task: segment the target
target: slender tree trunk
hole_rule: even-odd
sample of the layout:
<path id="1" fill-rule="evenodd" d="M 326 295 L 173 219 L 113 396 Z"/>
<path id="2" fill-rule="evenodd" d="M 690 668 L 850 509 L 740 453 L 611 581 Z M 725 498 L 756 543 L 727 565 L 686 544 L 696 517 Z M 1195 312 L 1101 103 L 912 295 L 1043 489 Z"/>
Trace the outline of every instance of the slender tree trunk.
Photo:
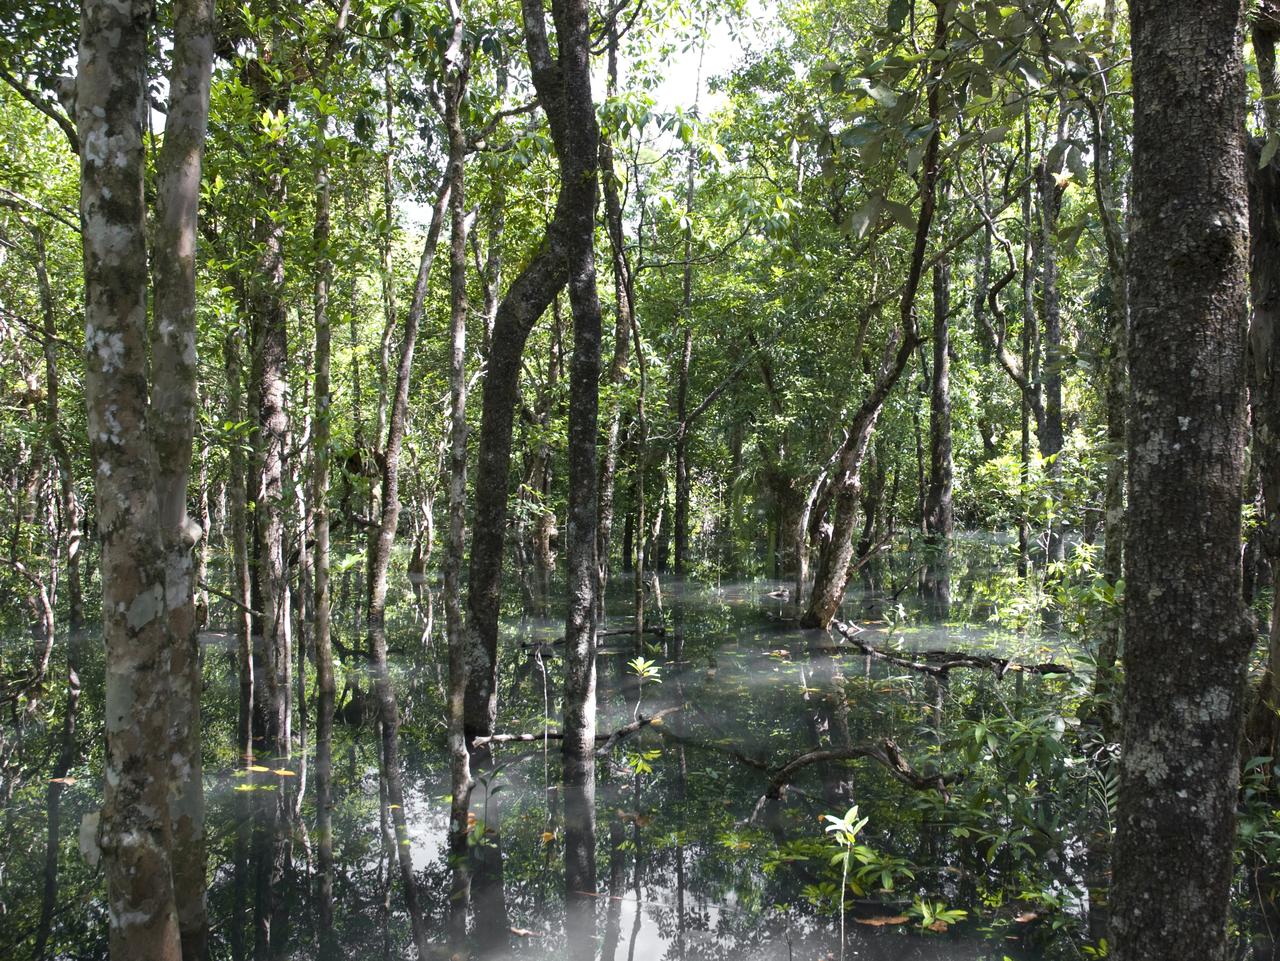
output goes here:
<path id="1" fill-rule="evenodd" d="M 1041 456 L 1050 460 L 1046 471 L 1051 483 L 1056 485 L 1062 477 L 1061 455 L 1064 444 L 1062 409 L 1062 346 L 1061 311 L 1056 248 L 1056 236 L 1062 189 L 1058 187 L 1052 171 L 1042 164 L 1037 182 L 1040 223 L 1041 300 L 1044 361 L 1043 368 L 1044 415 L 1038 437 Z M 1061 515 L 1056 511 L 1049 525 L 1048 558 L 1049 563 L 1061 562 L 1066 557 Z"/>
<path id="2" fill-rule="evenodd" d="M 61 416 L 57 337 L 57 309 L 47 270 L 47 252 L 44 232 L 37 226 L 29 225 L 36 254 L 36 269 L 43 321 L 43 351 L 46 389 L 45 426 L 57 471 L 59 484 L 58 522 L 55 563 L 59 557 L 65 561 L 65 580 L 67 584 L 67 626 L 71 645 L 77 644 L 84 625 L 84 609 L 80 567 L 81 527 L 83 513 L 76 491 L 71 458 L 59 422 Z M 50 600 L 56 606 L 56 597 Z"/>
<path id="3" fill-rule="evenodd" d="M 214 0 L 186 0 L 176 12 L 168 110 L 158 166 L 154 260 L 154 327 L 151 339 L 151 367 L 153 374 L 151 433 L 156 452 L 158 510 L 166 554 L 166 603 L 172 649 L 171 668 L 173 689 L 170 812 L 174 842 L 173 862 L 175 894 L 185 961 L 199 961 L 207 955 L 206 865 L 201 737 L 202 661 L 200 653 L 192 548 L 204 532 L 186 511 L 197 407 L 196 304 L 196 237 L 203 153 L 209 107 L 215 24 Z"/>
<path id="4" fill-rule="evenodd" d="M 247 464 L 241 443 L 229 444 L 228 461 L 228 488 L 232 586 L 237 647 L 237 670 L 239 682 L 239 705 L 237 725 L 237 748 L 242 759 L 248 756 L 252 749 L 254 686 L 253 629 L 254 623 L 251 606 L 253 598 L 252 579 L 249 563 L 249 548 L 247 486 Z M 240 354 L 240 330 L 234 329 L 228 332 L 224 342 L 224 365 L 227 388 L 226 417 L 231 424 L 244 423 L 243 382 Z"/>
<path id="5" fill-rule="evenodd" d="M 1130 508 L 1126 543 L 1125 704 L 1112 905 L 1113 954 L 1120 961 L 1190 958 L 1219 961 L 1228 957 L 1227 923 L 1232 875 L 1245 671 L 1254 632 L 1241 598 L 1240 513 L 1246 438 L 1245 376 L 1248 216 L 1246 191 L 1242 3 L 1136 0 L 1130 4 L 1134 87 L 1134 214 L 1130 253 L 1131 298 L 1129 460 Z"/>
<path id="6" fill-rule="evenodd" d="M 827 628 L 842 602 L 853 556 L 858 502 L 861 492 L 861 466 L 883 404 L 904 371 L 920 339 L 915 318 L 915 301 L 923 271 L 923 264 L 937 203 L 937 187 L 940 171 L 940 120 L 942 108 L 942 84 L 935 81 L 942 62 L 933 61 L 927 99 L 933 128 L 927 142 L 921 168 L 921 201 L 909 271 L 899 306 L 901 329 L 893 335 L 900 340 L 895 353 L 885 352 L 885 359 L 874 387 L 854 414 L 846 439 L 839 450 L 834 483 L 831 536 L 823 546 L 809 603 L 800 623 L 807 628 Z M 948 28 L 944 2 L 936 2 L 936 20 L 933 50 L 945 51 Z"/>
<path id="7" fill-rule="evenodd" d="M 613 355 L 609 370 L 609 402 L 605 448 L 601 459 L 599 487 L 599 518 L 597 618 L 603 620 L 605 590 L 608 578 L 622 407 L 621 394 L 629 366 L 633 288 L 630 264 L 626 251 L 622 204 L 615 172 L 613 147 L 608 138 L 601 136 L 600 165 L 605 201 L 606 223 L 612 256 L 615 296 L 615 321 L 613 337 Z M 616 91 L 618 38 L 616 21 L 610 21 L 608 28 L 608 59 L 609 97 Z"/>
<path id="8" fill-rule="evenodd" d="M 333 921 L 333 824 L 332 739 L 336 692 L 331 626 L 329 484 L 332 407 L 331 368 L 332 331 L 328 308 L 333 267 L 330 249 L 330 181 L 326 141 L 327 123 L 322 124 L 318 147 L 320 157 L 316 171 L 316 204 L 314 234 L 317 260 L 314 283 L 315 373 L 311 496 L 313 519 L 313 602 L 315 654 L 317 679 L 316 794 L 319 896 L 318 900 L 319 956 L 322 961 L 336 961 L 338 950 Z"/>
<path id="9" fill-rule="evenodd" d="M 944 543 L 950 540 L 953 530 L 952 499 L 953 473 L 952 452 L 950 377 L 950 265 L 945 257 L 933 267 L 934 324 L 932 341 L 933 363 L 930 397 L 930 466 L 925 508 L 925 530 L 930 538 Z"/>
<path id="10" fill-rule="evenodd" d="M 465 710 L 467 739 L 492 734 L 496 717 L 497 644 L 513 424 L 524 345 L 534 325 L 569 278 L 574 226 L 588 204 L 594 210 L 597 189 L 595 174 L 598 129 L 591 120 L 593 155 L 589 160 L 571 155 L 584 132 L 576 128 L 584 118 L 569 115 L 571 59 L 589 54 L 562 45 L 553 58 L 546 34 L 545 11 L 535 0 L 521 0 L 524 35 L 538 101 L 546 114 L 561 170 L 555 214 L 541 243 L 497 308 L 486 372 L 478 450 L 467 602 L 468 681 Z M 570 33 L 580 0 L 557 0 L 552 9 L 558 32 Z M 589 164 L 593 172 L 589 180 L 574 177 L 575 164 Z"/>
<path id="11" fill-rule="evenodd" d="M 598 420 L 601 343 L 601 312 L 598 298 L 594 252 L 595 218 L 600 141 L 590 77 L 590 5 L 588 0 L 553 0 L 561 76 L 564 134 L 559 145 L 563 178 L 575 186 L 574 202 L 566 212 L 565 228 L 569 295 L 574 325 L 574 348 L 571 366 L 568 441 L 569 496 L 567 531 L 568 586 L 565 649 L 563 769 L 565 817 L 565 875 L 570 953 L 575 958 L 594 957 L 595 831 L 596 623 L 598 509 Z M 525 0 L 526 32 L 533 17 L 533 0 Z"/>
<path id="12" fill-rule="evenodd" d="M 454 23 L 453 40 L 444 58 L 449 77 L 446 106 L 446 125 L 448 130 L 451 233 L 450 256 L 450 423 L 448 536 L 444 566 L 444 583 L 449 657 L 448 740 L 451 759 L 451 792 L 449 848 L 453 871 L 448 923 L 451 947 L 459 951 L 465 950 L 466 922 L 470 898 L 469 808 L 472 783 L 471 760 L 464 729 L 467 664 L 464 631 L 461 578 L 465 547 L 467 436 L 466 324 L 468 309 L 466 273 L 467 215 L 465 205 L 465 165 L 466 141 L 460 114 L 469 71 L 469 59 L 464 47 L 464 25 L 459 4 L 452 4 Z"/>

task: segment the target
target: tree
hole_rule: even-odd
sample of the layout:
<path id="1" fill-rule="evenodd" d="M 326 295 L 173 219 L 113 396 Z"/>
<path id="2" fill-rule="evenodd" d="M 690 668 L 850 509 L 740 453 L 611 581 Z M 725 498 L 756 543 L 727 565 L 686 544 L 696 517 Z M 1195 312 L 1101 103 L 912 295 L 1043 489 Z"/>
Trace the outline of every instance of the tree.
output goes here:
<path id="1" fill-rule="evenodd" d="M 1248 215 L 1244 173 L 1244 76 L 1241 47 L 1242 4 L 1132 1 L 1131 8 L 1134 103 L 1134 225 L 1130 243 L 1129 517 L 1125 548 L 1125 685 L 1121 779 L 1114 854 L 1113 924 L 1114 956 L 1123 961 L 1193 957 L 1214 961 L 1228 957 L 1227 926 L 1246 663 L 1254 632 L 1241 600 L 1240 514 L 1245 442 L 1245 354 Z"/>
<path id="2" fill-rule="evenodd" d="M 214 5 L 204 0 L 177 3 L 167 122 L 159 164 L 154 316 L 148 337 L 144 125 L 150 4 L 89 3 L 83 7 L 76 112 L 81 158 L 81 209 L 85 253 L 86 395 L 93 452 L 98 529 L 102 543 L 103 627 L 107 653 L 106 781 L 98 840 L 108 877 L 113 957 L 144 959 L 197 959 L 205 954 L 203 819 L 199 710 L 201 679 L 191 555 L 200 527 L 187 516 L 187 485 L 195 417 L 196 357 L 195 297 L 196 225 L 213 48 Z"/>

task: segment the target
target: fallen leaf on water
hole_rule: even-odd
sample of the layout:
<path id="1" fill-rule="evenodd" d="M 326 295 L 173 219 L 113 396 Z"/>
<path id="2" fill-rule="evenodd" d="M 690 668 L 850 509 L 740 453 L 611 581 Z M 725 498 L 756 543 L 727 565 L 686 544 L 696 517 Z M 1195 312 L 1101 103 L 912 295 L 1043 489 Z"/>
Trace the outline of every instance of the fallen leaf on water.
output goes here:
<path id="1" fill-rule="evenodd" d="M 68 786 L 76 784 L 76 778 L 68 776 L 69 777 L 59 777 L 50 779 L 50 783 L 62 784 Z"/>
<path id="2" fill-rule="evenodd" d="M 251 765 L 246 769 L 252 772 L 259 773 L 267 773 L 271 770 L 265 766 L 257 765 Z"/>
<path id="3" fill-rule="evenodd" d="M 527 929 L 512 927 L 510 929 L 511 933 L 519 937 L 525 937 L 540 936 L 539 932 L 534 931 Z"/>
<path id="4" fill-rule="evenodd" d="M 549 844 L 555 840 L 555 834 L 550 831 L 546 831 L 541 834 L 541 839 L 544 844 Z"/>
<path id="5" fill-rule="evenodd" d="M 290 770 L 284 769 L 275 769 L 271 772 L 279 776 L 287 776 L 291 777 L 296 776 L 296 772 Z"/>
<path id="6" fill-rule="evenodd" d="M 939 933 L 944 933 L 950 928 L 947 922 L 939 920 L 934 922 L 928 926 L 928 930 L 929 930 Z"/>
<path id="7" fill-rule="evenodd" d="M 911 920 L 907 915 L 896 915 L 894 916 L 886 916 L 854 919 L 860 924 L 877 927 L 906 924 Z"/>
<path id="8" fill-rule="evenodd" d="M 256 786 L 249 784 L 243 784 L 236 786 L 235 791 L 252 791 L 256 790 Z"/>

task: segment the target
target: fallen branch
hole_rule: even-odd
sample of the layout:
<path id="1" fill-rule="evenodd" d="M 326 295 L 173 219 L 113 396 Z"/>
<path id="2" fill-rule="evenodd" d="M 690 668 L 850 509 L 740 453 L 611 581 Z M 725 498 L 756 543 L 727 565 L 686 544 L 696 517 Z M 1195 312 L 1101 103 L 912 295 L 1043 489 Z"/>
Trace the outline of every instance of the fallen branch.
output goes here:
<path id="1" fill-rule="evenodd" d="M 1008 672 L 1045 675 L 1064 675 L 1074 673 L 1072 668 L 1055 663 L 1025 664 L 992 655 L 938 651 L 915 652 L 908 654 L 890 651 L 874 646 L 859 636 L 863 631 L 855 625 L 833 622 L 835 628 L 844 640 L 842 645 L 810 647 L 810 653 L 831 654 L 859 653 L 890 664 L 945 679 L 951 670 L 959 668 L 975 668 L 992 670 L 1001 678 Z"/>
<path id="2" fill-rule="evenodd" d="M 876 744 L 815 750 L 793 759 L 785 764 L 772 775 L 768 787 L 757 803 L 749 820 L 755 821 L 769 800 L 780 800 L 786 786 L 803 770 L 811 765 L 833 761 L 871 759 L 881 764 L 896 779 L 907 786 L 919 790 L 944 790 L 963 776 L 959 773 L 943 774 L 917 772 L 905 758 L 894 740 L 886 738 Z"/>
<path id="3" fill-rule="evenodd" d="M 619 741 L 642 728 L 656 723 L 660 725 L 663 718 L 678 711 L 679 707 L 671 707 L 658 712 L 650 716 L 640 715 L 630 723 L 616 730 L 605 739 L 603 744 L 596 751 L 596 756 L 601 757 L 606 756 Z M 597 734 L 597 740 L 601 737 Z"/>
<path id="4" fill-rule="evenodd" d="M 677 706 L 661 710 L 651 715 L 641 715 L 633 721 L 611 733 L 598 733 L 595 740 L 603 744 L 597 750 L 597 756 L 603 756 L 622 739 L 650 725 L 660 725 L 664 718 L 680 710 Z M 492 744 L 535 742 L 546 740 L 564 740 L 564 733 L 556 729 L 532 734 L 498 734 L 476 738 L 472 746 L 479 747 Z"/>

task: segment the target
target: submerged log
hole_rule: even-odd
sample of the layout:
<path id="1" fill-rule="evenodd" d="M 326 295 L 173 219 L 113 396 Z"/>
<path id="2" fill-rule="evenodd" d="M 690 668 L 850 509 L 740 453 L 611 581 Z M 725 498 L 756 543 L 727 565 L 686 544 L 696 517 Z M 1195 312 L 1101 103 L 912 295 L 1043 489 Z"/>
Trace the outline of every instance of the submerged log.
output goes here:
<path id="1" fill-rule="evenodd" d="M 947 677 L 950 671 L 959 668 L 973 668 L 991 670 L 1001 677 L 1010 672 L 1045 675 L 1066 675 L 1075 673 L 1071 667 L 1050 662 L 1035 664 L 1026 664 L 993 655 L 944 651 L 896 652 L 877 647 L 860 638 L 861 628 L 836 621 L 831 624 L 840 634 L 844 643 L 837 645 L 814 646 L 809 648 L 810 653 L 831 655 L 844 654 L 860 654 L 900 667 L 941 678 Z"/>
<path id="2" fill-rule="evenodd" d="M 641 714 L 634 720 L 610 733 L 597 733 L 595 739 L 601 746 L 596 749 L 596 756 L 604 756 L 621 740 L 648 726 L 661 724 L 664 718 L 680 710 L 678 706 L 658 711 L 651 715 Z M 473 743 L 477 747 L 493 744 L 528 742 L 536 742 L 546 740 L 564 740 L 564 732 L 557 729 L 542 732 L 527 734 L 498 734 L 476 738 Z"/>

